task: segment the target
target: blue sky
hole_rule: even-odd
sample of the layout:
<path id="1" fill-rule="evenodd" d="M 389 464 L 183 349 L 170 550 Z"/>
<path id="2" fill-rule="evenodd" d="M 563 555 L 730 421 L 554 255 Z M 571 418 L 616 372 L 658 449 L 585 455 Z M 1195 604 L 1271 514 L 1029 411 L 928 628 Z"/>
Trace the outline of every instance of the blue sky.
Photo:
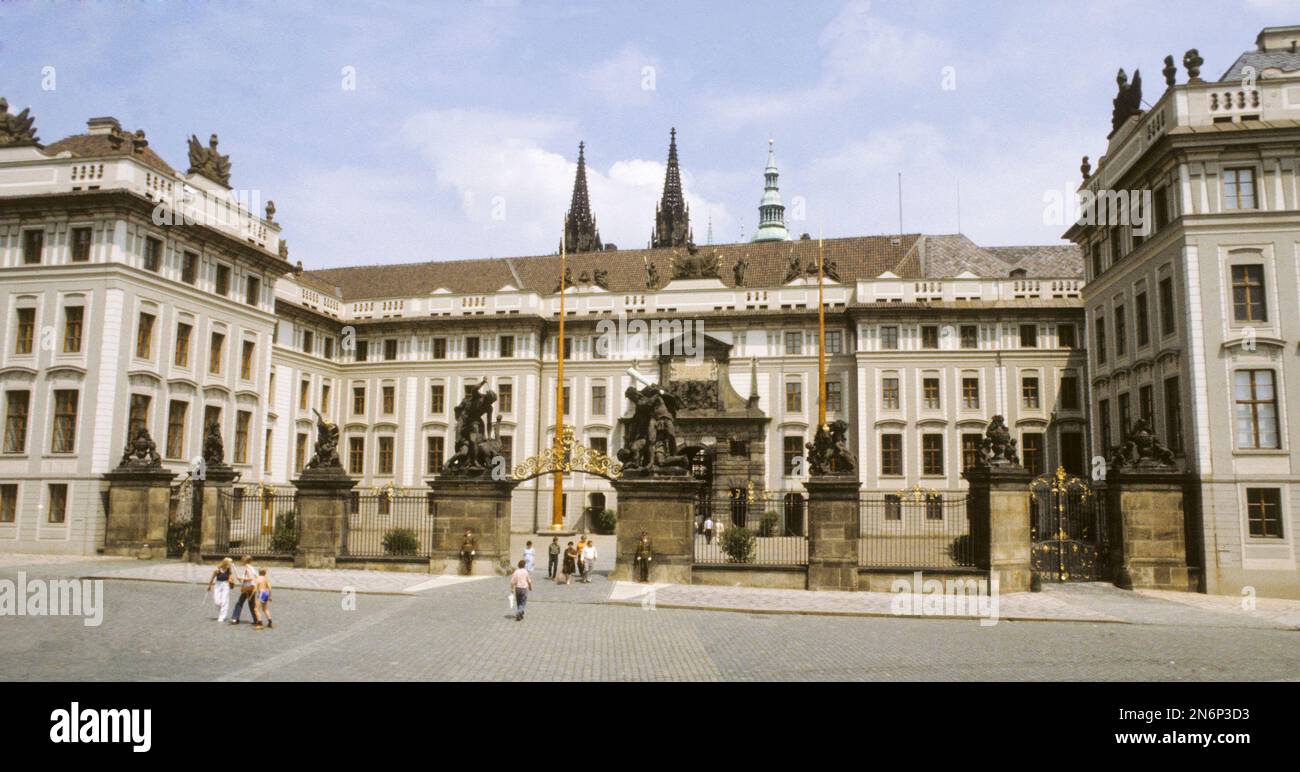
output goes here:
<path id="1" fill-rule="evenodd" d="M 903 173 L 903 224 L 906 231 L 955 232 L 960 185 L 962 231 L 982 245 L 1057 243 L 1064 226 L 1043 221 L 1045 191 L 1074 189 L 1081 155 L 1103 154 L 1117 67 L 1142 70 L 1148 104 L 1163 91 L 1162 58 L 1197 46 L 1205 60 L 1204 76 L 1217 78 L 1264 26 L 1300 23 L 1300 0 L 1157 2 L 951 2 L 940 0 L 821 2 L 351 2 L 263 2 L 6 3 L 0 6 L 0 92 L 18 109 L 31 106 L 44 142 L 83 131 L 89 116 L 115 115 L 127 129 L 145 128 L 152 148 L 184 172 L 188 136 L 217 133 L 233 164 L 232 185 L 274 200 L 294 257 L 309 267 L 536 254 L 556 250 L 572 183 L 577 142 L 587 141 L 593 206 L 604 240 L 628 249 L 646 245 L 662 183 L 669 128 L 675 125 L 696 241 L 703 244 L 710 215 L 716 243 L 734 241 L 755 228 L 767 139 L 775 137 L 783 192 L 795 231 L 836 236 L 894 232 L 898 229 L 897 173 Z M 944 67 L 955 68 L 956 89 L 943 89 Z M 54 67 L 54 89 L 41 88 L 44 67 Z"/>

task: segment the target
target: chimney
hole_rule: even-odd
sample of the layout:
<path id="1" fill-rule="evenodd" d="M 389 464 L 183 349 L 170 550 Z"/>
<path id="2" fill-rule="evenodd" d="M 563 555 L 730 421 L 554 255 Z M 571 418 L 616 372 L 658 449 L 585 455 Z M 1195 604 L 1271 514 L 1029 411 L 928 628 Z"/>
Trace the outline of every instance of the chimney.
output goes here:
<path id="1" fill-rule="evenodd" d="M 114 117 L 102 117 L 92 118 L 87 121 L 88 133 L 92 135 L 106 135 L 121 132 L 121 127 L 119 121 Z"/>

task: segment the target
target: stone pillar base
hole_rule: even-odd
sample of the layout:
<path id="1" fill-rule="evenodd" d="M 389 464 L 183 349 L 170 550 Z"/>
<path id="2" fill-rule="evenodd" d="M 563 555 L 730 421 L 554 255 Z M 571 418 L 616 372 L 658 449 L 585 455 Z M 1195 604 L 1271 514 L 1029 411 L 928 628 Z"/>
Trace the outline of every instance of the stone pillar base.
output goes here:
<path id="1" fill-rule="evenodd" d="M 513 557 L 510 552 L 510 523 L 511 501 L 517 481 L 441 476 L 427 483 L 433 491 L 434 536 L 430 562 L 430 572 L 440 574 L 464 574 L 464 564 L 460 553 L 466 529 L 472 529 L 476 543 L 476 553 L 471 565 L 471 575 L 504 575 L 513 571 L 514 563 L 523 556 Z"/>
<path id="2" fill-rule="evenodd" d="M 1198 583 L 1194 570 L 1187 565 L 1184 517 L 1184 500 L 1185 476 L 1177 470 L 1123 468 L 1111 472 L 1107 481 L 1111 506 L 1117 507 L 1110 520 L 1119 532 L 1111 534 L 1111 559 L 1115 569 L 1114 582 L 1123 589 L 1155 589 L 1179 591 L 1195 591 Z"/>
<path id="3" fill-rule="evenodd" d="M 618 516 L 615 569 L 609 577 L 614 580 L 635 581 L 637 577 L 636 555 L 642 531 L 650 538 L 653 559 L 649 573 L 649 582 L 656 583 L 691 584 L 694 561 L 695 515 L 696 503 L 704 488 L 704 482 L 682 477 L 623 478 L 612 483 L 617 495 Z"/>
<path id="4" fill-rule="evenodd" d="M 178 475 L 160 468 L 141 470 L 120 468 L 104 475 L 109 484 L 109 503 L 106 522 L 104 554 L 149 559 L 166 557 L 171 482 Z"/>
<path id="5" fill-rule="evenodd" d="M 295 568 L 335 568 L 337 555 L 346 545 L 347 495 L 357 483 L 338 469 L 332 472 L 307 471 L 299 478 L 290 482 L 297 488 L 295 504 L 299 538 L 294 560 Z"/>
<path id="6" fill-rule="evenodd" d="M 808 547 L 809 561 L 806 581 L 808 590 L 842 591 L 857 591 L 859 586 L 858 571 L 858 536 L 860 529 L 859 480 L 855 477 L 812 477 L 805 485 L 809 495 L 808 506 Z"/>
<path id="7" fill-rule="evenodd" d="M 222 494 L 230 492 L 234 481 L 238 474 L 233 468 L 223 465 L 211 465 L 205 469 L 201 498 L 202 504 L 200 544 L 200 553 L 217 554 L 221 546 L 229 543 L 229 518 L 219 519 Z M 226 533 L 219 533 L 223 528 Z"/>
<path id="8" fill-rule="evenodd" d="M 970 482 L 968 511 L 978 567 L 989 570 L 990 579 L 998 579 L 1000 593 L 1029 592 L 1034 586 L 1031 564 L 1031 514 L 1028 487 L 1032 477 L 1023 466 L 1011 464 L 975 467 L 962 475 Z"/>

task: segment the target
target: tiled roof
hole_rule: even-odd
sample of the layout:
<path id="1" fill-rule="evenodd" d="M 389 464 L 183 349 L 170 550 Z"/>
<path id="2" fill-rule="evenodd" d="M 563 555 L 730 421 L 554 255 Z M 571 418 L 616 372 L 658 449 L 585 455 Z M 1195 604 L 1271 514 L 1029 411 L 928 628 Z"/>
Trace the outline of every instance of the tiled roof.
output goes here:
<path id="1" fill-rule="evenodd" d="M 96 158 L 134 155 L 146 165 L 159 171 L 173 176 L 177 174 L 163 159 L 147 146 L 138 151 L 133 150 L 133 143 L 129 137 L 121 137 L 116 143 L 110 134 L 81 134 L 67 137 L 44 147 L 42 152 L 52 156 L 65 151 L 69 152 L 76 157 Z"/>
<path id="2" fill-rule="evenodd" d="M 1257 77 L 1268 69 L 1274 69 L 1289 73 L 1300 73 L 1300 52 L 1284 51 L 1256 51 L 1244 52 L 1221 77 L 1218 82 L 1240 82 L 1243 78 L 1243 71 L 1246 66 L 1253 67 Z"/>
<path id="3" fill-rule="evenodd" d="M 1082 278 L 1085 273 L 1082 253 L 1076 245 L 1046 245 L 1044 246 L 1022 246 L 988 247 L 982 249 L 1010 266 L 1008 271 L 1016 269 L 1024 269 L 1029 278 Z"/>

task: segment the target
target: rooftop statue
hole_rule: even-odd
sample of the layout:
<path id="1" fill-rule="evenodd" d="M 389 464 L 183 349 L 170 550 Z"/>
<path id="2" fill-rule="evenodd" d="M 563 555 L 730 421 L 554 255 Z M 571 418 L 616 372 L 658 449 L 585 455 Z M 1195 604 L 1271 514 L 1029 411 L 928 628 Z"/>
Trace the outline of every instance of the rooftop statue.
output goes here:
<path id="1" fill-rule="evenodd" d="M 1135 70 L 1132 82 L 1128 81 L 1125 71 L 1121 68 L 1118 72 L 1116 77 L 1118 92 L 1113 101 L 1112 126 L 1112 136 L 1132 116 L 1141 114 L 1142 93 L 1140 71 Z"/>
<path id="2" fill-rule="evenodd" d="M 34 126 L 34 117 L 30 113 L 30 108 L 25 108 L 19 113 L 15 115 L 9 113 L 9 104 L 5 98 L 0 97 L 0 147 L 12 147 L 38 144 Z"/>
<path id="3" fill-rule="evenodd" d="M 193 134 L 189 140 L 189 157 L 190 167 L 187 173 L 200 174 L 224 186 L 229 187 L 231 168 L 229 156 L 220 154 L 217 149 L 218 143 L 218 138 L 217 134 L 212 134 L 209 141 L 209 146 L 205 148 Z"/>

